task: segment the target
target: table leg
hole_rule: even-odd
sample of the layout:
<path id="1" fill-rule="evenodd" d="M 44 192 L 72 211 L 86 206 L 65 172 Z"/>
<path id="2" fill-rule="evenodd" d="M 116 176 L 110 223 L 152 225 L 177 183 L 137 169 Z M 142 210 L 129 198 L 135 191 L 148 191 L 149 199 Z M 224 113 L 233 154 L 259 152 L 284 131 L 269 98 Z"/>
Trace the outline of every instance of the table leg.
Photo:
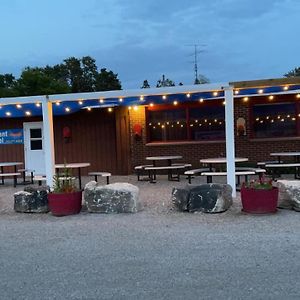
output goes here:
<path id="1" fill-rule="evenodd" d="M 4 169 L 2 165 L 1 168 L 1 173 L 4 173 Z M 2 183 L 4 186 L 4 177 L 2 177 Z"/>
<path id="2" fill-rule="evenodd" d="M 81 184 L 81 168 L 78 168 L 78 173 L 79 187 L 80 191 L 82 189 Z"/>

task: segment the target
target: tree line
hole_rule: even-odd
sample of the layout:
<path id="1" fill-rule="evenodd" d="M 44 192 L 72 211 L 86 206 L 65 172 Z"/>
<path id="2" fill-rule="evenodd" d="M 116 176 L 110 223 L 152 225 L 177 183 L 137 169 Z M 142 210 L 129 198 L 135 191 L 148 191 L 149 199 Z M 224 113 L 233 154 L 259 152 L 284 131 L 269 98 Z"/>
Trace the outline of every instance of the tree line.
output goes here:
<path id="1" fill-rule="evenodd" d="M 70 57 L 66 59 L 61 63 L 53 66 L 39 67 L 26 67 L 22 72 L 19 78 L 15 78 L 12 74 L 0 74 L 0 97 L 32 96 L 35 95 L 45 95 L 67 93 L 88 92 L 114 90 L 120 90 L 122 86 L 117 74 L 105 68 L 101 68 L 99 72 L 98 70 L 95 59 L 89 56 L 85 56 L 81 58 Z"/>

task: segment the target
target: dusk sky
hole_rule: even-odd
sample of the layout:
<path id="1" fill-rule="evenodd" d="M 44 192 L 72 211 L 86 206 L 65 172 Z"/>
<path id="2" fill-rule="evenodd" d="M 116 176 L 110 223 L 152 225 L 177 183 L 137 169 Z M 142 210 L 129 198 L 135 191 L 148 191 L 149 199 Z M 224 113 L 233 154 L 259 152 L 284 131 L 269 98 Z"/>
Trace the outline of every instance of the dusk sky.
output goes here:
<path id="1" fill-rule="evenodd" d="M 194 80 L 193 63 L 193 44 L 200 44 L 199 49 L 205 50 L 198 54 L 198 72 L 209 78 L 211 82 L 221 82 L 281 77 L 286 72 L 300 65 L 300 0 L 172 0 L 167 1 L 145 0 L 55 0 L 48 1 L 34 0 L 0 0 L 0 11 L 1 44 L 0 49 L 0 73 L 12 73 L 18 77 L 25 66 L 42 66 L 60 63 L 64 59 L 71 56 L 80 57 L 89 55 L 96 59 L 99 68 L 105 67 L 118 74 L 124 88 L 139 88 L 144 79 L 148 79 L 151 86 L 155 86 L 157 80 L 164 74 L 177 83 L 192 84 Z"/>

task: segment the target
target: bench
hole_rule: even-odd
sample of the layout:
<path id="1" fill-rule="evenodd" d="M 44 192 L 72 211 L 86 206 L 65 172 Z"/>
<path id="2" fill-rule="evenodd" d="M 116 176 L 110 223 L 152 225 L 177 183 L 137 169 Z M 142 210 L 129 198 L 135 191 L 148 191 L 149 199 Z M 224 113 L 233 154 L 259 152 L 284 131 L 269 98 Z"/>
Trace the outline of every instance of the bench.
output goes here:
<path id="1" fill-rule="evenodd" d="M 109 178 L 111 175 L 111 173 L 105 172 L 89 172 L 88 175 L 90 176 L 94 176 L 96 182 L 98 182 L 98 176 L 105 177 L 106 177 L 107 184 L 109 184 Z"/>
<path id="2" fill-rule="evenodd" d="M 282 161 L 274 160 L 272 161 L 267 161 L 261 162 L 257 162 L 257 166 L 261 168 L 261 167 L 265 167 L 266 164 L 276 164 L 283 163 Z"/>
<path id="3" fill-rule="evenodd" d="M 212 177 L 215 176 L 227 176 L 227 172 L 203 172 L 202 171 L 201 176 L 206 176 L 207 178 L 207 183 L 212 183 Z M 251 175 L 255 175 L 255 172 L 253 171 L 236 171 L 235 174 L 237 176 L 238 180 L 238 185 L 240 182 L 240 176 L 245 176 L 245 180 L 247 183 L 248 179 L 248 176 Z"/>
<path id="4" fill-rule="evenodd" d="M 159 170 L 167 170 L 168 172 L 168 180 L 171 181 L 175 181 L 173 180 L 180 181 L 180 170 L 186 168 L 185 164 L 179 165 L 181 164 L 175 164 L 177 165 L 165 166 L 157 166 L 145 167 L 145 170 L 150 172 L 149 173 L 150 181 L 151 183 L 155 183 L 156 181 L 156 171 Z M 172 171 L 175 170 L 177 171 L 177 175 L 175 176 L 174 177 Z"/>
<path id="5" fill-rule="evenodd" d="M 2 184 L 4 184 L 4 178 L 7 177 L 13 177 L 14 181 L 14 187 L 16 187 L 17 183 L 17 176 L 21 175 L 21 173 L 17 172 L 13 173 L 0 173 L 0 177 L 2 178 Z"/>
<path id="6" fill-rule="evenodd" d="M 246 167 L 236 167 L 235 170 L 238 171 L 251 171 L 255 172 L 255 174 L 259 176 L 259 179 L 261 179 L 264 174 L 265 172 L 266 174 L 266 170 L 262 168 L 258 168 Z"/>
<path id="7" fill-rule="evenodd" d="M 34 183 L 33 180 L 35 170 L 25 169 L 19 169 L 18 172 L 22 173 L 23 180 L 22 184 L 31 184 L 29 183 L 33 184 Z M 26 181 L 26 172 L 30 173 L 30 179 L 31 179 L 30 181 Z"/>
<path id="8" fill-rule="evenodd" d="M 300 165 L 300 163 L 274 163 L 270 164 L 266 164 L 265 167 L 266 168 L 271 170 L 271 173 L 272 179 L 275 179 L 275 174 L 274 169 L 278 169 L 280 170 L 282 168 L 289 168 L 294 169 L 294 175 L 295 179 L 299 179 Z M 277 172 L 278 177 L 279 176 L 281 175 L 280 172 Z"/>
<path id="9" fill-rule="evenodd" d="M 199 175 L 201 175 L 202 172 L 207 172 L 211 169 L 207 168 L 202 168 L 198 169 L 194 169 L 188 170 L 184 172 L 184 175 L 187 175 L 188 183 L 191 184 L 191 180 L 194 176 Z"/>
<path id="10" fill-rule="evenodd" d="M 34 181 L 37 181 L 39 186 L 41 186 L 42 185 L 42 181 L 45 181 L 46 183 L 46 176 L 44 175 L 35 175 L 33 178 Z"/>
<path id="11" fill-rule="evenodd" d="M 150 173 L 148 170 L 148 176 L 145 178 L 141 179 L 142 174 L 143 176 L 143 172 L 144 172 L 146 167 L 150 167 L 154 165 L 147 164 L 149 165 L 143 165 L 135 166 L 134 168 L 136 172 L 138 181 L 141 181 L 147 179 L 145 180 L 150 180 Z"/>

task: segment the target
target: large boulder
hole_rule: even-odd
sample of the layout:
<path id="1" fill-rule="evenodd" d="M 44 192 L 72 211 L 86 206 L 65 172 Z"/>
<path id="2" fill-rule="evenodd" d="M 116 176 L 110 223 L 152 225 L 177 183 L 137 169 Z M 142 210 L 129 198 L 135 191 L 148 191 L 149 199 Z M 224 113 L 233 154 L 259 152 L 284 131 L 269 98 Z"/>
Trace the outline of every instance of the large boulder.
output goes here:
<path id="1" fill-rule="evenodd" d="M 293 209 L 296 211 L 300 211 L 300 181 L 296 180 L 279 180 L 274 183 L 274 185 L 278 187 L 279 191 L 278 207 L 281 208 L 289 209 Z"/>
<path id="2" fill-rule="evenodd" d="M 217 213 L 226 211 L 232 204 L 232 189 L 230 185 L 226 184 L 216 184 L 210 183 L 212 184 L 188 185 L 184 188 L 173 188 L 172 195 L 172 201 L 176 208 L 180 211 L 185 211 L 192 212 L 199 211 L 207 213 Z"/>
<path id="3" fill-rule="evenodd" d="M 18 192 L 14 194 L 14 209 L 16 212 L 31 213 L 45 213 L 49 212 L 47 195 L 48 191 L 47 192 L 47 187 L 27 187 L 22 191 Z"/>
<path id="4" fill-rule="evenodd" d="M 139 201 L 139 191 L 138 187 L 128 183 L 117 183 L 105 185 L 101 185 L 94 181 L 92 181 L 85 185 L 84 194 L 84 200 L 87 208 L 89 212 L 106 213 L 136 213 L 139 209 L 140 204 Z"/>

